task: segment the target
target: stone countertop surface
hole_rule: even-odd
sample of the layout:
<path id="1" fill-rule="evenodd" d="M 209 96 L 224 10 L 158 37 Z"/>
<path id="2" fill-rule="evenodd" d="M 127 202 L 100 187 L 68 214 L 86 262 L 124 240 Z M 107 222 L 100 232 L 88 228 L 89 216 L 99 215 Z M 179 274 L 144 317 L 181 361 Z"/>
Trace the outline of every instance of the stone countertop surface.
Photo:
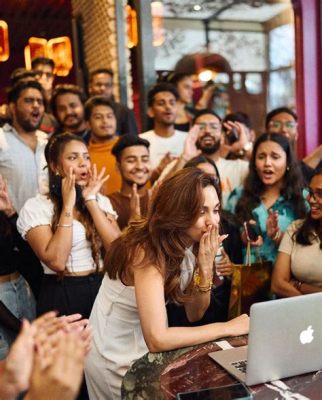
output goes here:
<path id="1" fill-rule="evenodd" d="M 236 379 L 229 374 L 208 356 L 209 352 L 216 351 L 222 349 L 214 342 L 204 344 L 161 353 L 148 353 L 134 363 L 124 377 L 122 385 L 122 400 L 176 400 L 176 393 L 227 385 L 237 383 Z M 293 377 L 271 383 L 252 386 L 250 390 L 255 398 L 260 400 L 287 399 L 305 400 L 307 399 L 318 400 L 322 399 L 322 371 L 315 372 Z M 247 335 L 242 337 L 228 338 L 227 340 L 234 348 L 247 344 Z"/>

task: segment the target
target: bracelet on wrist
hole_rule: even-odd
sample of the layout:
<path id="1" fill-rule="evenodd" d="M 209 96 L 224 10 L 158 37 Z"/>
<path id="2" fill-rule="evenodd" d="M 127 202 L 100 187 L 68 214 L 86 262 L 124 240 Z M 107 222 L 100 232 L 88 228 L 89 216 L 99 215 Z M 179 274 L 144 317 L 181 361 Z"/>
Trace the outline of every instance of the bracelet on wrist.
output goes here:
<path id="1" fill-rule="evenodd" d="M 55 226 L 58 228 L 59 227 L 68 228 L 73 226 L 72 222 L 71 224 L 59 224 L 59 223 Z"/>
<path id="2" fill-rule="evenodd" d="M 206 284 L 202 285 L 201 284 L 201 278 L 198 272 L 199 271 L 195 271 L 193 276 L 194 290 L 198 292 L 205 293 L 210 291 L 214 285 L 213 284 L 213 276 L 207 279 Z"/>
<path id="3" fill-rule="evenodd" d="M 95 194 L 91 194 L 87 196 L 84 200 L 84 202 L 93 201 L 97 201 L 97 196 Z"/>

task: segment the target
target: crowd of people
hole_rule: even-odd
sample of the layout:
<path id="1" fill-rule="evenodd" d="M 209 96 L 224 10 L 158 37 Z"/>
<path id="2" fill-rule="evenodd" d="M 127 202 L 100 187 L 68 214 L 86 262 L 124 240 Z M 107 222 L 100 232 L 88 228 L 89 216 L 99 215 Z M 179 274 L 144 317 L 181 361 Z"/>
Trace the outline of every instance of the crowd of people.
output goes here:
<path id="1" fill-rule="evenodd" d="M 296 145 L 299 133 L 296 113 L 285 106 L 268 112 L 265 123 L 266 132 L 254 132 L 249 117 L 241 111 L 235 110 L 221 119 L 207 104 L 213 88 L 209 85 L 196 105 L 192 104 L 193 78 L 185 74 L 172 74 L 164 81 L 156 83 L 148 93 L 148 113 L 151 129 L 140 133 L 133 110 L 115 100 L 113 94 L 113 70 L 103 68 L 91 72 L 87 94 L 78 85 L 64 84 L 54 85 L 54 64 L 51 59 L 38 58 L 32 61 L 32 70 L 18 69 L 12 74 L 7 103 L 0 108 L 0 244 L 3 254 L 0 269 L 0 400 L 21 397 L 32 400 L 51 395 L 50 399 L 120 399 L 122 378 L 133 362 L 147 352 L 161 352 L 198 344 L 224 337 L 248 334 L 249 321 L 247 314 L 228 321 L 230 289 L 235 264 L 245 263 L 250 250 L 253 263 L 258 258 L 270 262 L 272 273 L 272 291 L 276 296 L 285 297 L 322 291 L 322 186 L 322 145 L 302 160 L 296 158 Z"/>

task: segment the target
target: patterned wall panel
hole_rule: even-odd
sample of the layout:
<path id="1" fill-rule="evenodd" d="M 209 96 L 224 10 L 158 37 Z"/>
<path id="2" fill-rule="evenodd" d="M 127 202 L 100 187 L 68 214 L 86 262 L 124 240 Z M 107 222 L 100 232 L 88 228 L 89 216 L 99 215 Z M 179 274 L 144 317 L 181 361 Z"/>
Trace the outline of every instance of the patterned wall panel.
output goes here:
<path id="1" fill-rule="evenodd" d="M 117 89 L 119 86 L 119 70 L 117 54 L 117 46 L 122 44 L 117 44 L 117 30 L 115 12 L 115 2 L 121 0 L 72 0 L 73 14 L 75 16 L 81 15 L 83 22 L 84 44 L 85 61 L 89 71 L 99 68 L 110 68 L 114 71 L 115 95 L 116 99 L 119 100 L 119 92 Z M 127 65 L 127 84 L 128 98 L 132 98 L 131 81 L 131 77 L 130 53 L 128 48 L 123 48 L 126 53 Z M 131 101 L 127 104 L 131 107 Z M 127 3 L 123 0 L 123 4 Z"/>

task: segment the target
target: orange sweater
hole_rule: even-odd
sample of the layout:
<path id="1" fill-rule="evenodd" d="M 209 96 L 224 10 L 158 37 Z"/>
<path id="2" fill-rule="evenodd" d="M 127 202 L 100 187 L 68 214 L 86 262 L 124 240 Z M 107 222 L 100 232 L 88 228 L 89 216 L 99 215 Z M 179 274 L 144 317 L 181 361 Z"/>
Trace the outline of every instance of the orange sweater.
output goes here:
<path id="1" fill-rule="evenodd" d="M 117 137 L 111 141 L 104 143 L 94 143 L 90 141 L 88 146 L 89 152 L 91 159 L 92 164 L 96 164 L 98 173 L 105 167 L 106 169 L 105 173 L 110 175 L 110 177 L 101 190 L 102 194 L 107 195 L 120 190 L 121 186 L 121 176 L 116 167 L 116 161 L 115 157 L 111 153 L 112 148 L 118 139 Z"/>

